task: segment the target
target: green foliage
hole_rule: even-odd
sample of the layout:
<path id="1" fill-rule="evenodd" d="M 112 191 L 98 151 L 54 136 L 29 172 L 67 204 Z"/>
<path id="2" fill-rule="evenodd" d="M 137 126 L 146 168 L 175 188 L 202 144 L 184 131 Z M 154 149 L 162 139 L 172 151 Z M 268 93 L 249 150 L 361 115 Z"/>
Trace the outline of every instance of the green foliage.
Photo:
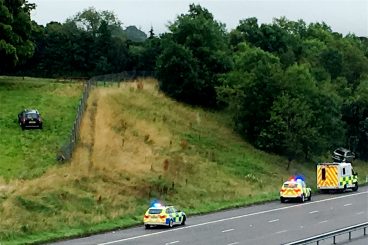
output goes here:
<path id="1" fill-rule="evenodd" d="M 348 137 L 349 145 L 353 150 L 359 154 L 358 156 L 363 159 L 368 159 L 368 80 L 363 80 L 358 87 L 354 97 L 343 105 L 343 120 L 349 125 L 348 132 Z"/>
<path id="2" fill-rule="evenodd" d="M 167 41 L 163 48 L 163 53 L 158 60 L 157 73 L 161 83 L 161 87 L 163 91 L 177 99 L 192 104 L 214 107 L 216 106 L 216 98 L 215 87 L 219 85 L 218 75 L 227 71 L 231 66 L 231 61 L 228 56 L 228 42 L 224 26 L 213 19 L 213 15 L 206 9 L 198 5 L 191 4 L 189 9 L 189 13 L 180 15 L 174 23 L 169 26 L 171 33 L 162 37 Z M 190 70 L 189 74 L 182 73 L 175 74 L 176 70 L 164 71 L 165 67 L 174 65 L 173 58 L 178 66 L 185 66 L 184 70 Z M 174 54 L 175 50 L 172 47 L 182 47 L 181 50 L 188 50 L 184 52 L 178 51 L 186 57 L 181 65 L 180 59 L 168 57 L 168 53 Z M 193 62 L 191 66 L 188 61 Z M 186 91 L 183 88 L 191 89 Z"/>
<path id="3" fill-rule="evenodd" d="M 33 24 L 30 18 L 30 11 L 35 8 L 35 4 L 29 3 L 25 0 L 13 0 L 15 1 L 0 0 L 0 55 L 1 59 L 0 68 L 0 73 L 13 68 L 17 65 L 23 63 L 33 55 L 34 51 L 34 44 L 30 40 Z"/>
<path id="4" fill-rule="evenodd" d="M 104 74 L 108 73 L 119 72 L 126 69 L 126 64 L 129 62 L 128 53 L 127 41 L 120 22 L 113 13 L 106 11 L 97 11 L 93 8 L 89 8 L 75 15 L 64 23 L 50 22 L 45 27 L 39 26 L 34 31 L 33 37 L 37 45 L 35 54 L 32 60 L 23 66 L 21 71 L 30 74 L 40 76 L 58 77 L 63 76 L 91 76 L 97 74 Z"/>
<path id="5" fill-rule="evenodd" d="M 258 48 L 252 48 L 242 44 L 234 58 L 235 63 L 234 67 L 234 71 L 229 72 L 224 78 L 223 86 L 218 86 L 219 99 L 228 103 L 232 109 L 234 116 L 234 122 L 238 131 L 252 141 L 250 142 L 256 142 L 261 130 L 265 127 L 270 116 L 270 109 L 274 100 L 281 91 L 280 74 L 282 70 L 279 59 L 275 56 Z"/>
<path id="6" fill-rule="evenodd" d="M 357 154 L 366 158 L 365 150 L 366 140 L 364 125 L 366 105 L 359 100 L 361 93 L 358 88 L 368 75 L 367 44 L 366 39 L 348 35 L 344 37 L 340 34 L 332 32 L 331 28 L 325 23 L 313 23 L 306 25 L 304 21 L 290 21 L 283 17 L 278 19 L 274 19 L 273 23 L 258 25 L 256 18 L 241 20 L 238 26 L 230 34 L 230 43 L 235 53 L 235 69 L 224 76 L 224 85 L 218 88 L 218 97 L 220 101 L 228 103 L 234 115 L 235 126 L 241 134 L 245 136 L 258 147 L 287 155 L 291 158 L 303 156 L 307 158 L 324 154 L 340 144 L 346 147 L 353 147 L 351 142 L 355 142 Z M 267 53 L 272 53 L 279 61 L 279 69 L 272 74 L 267 71 L 268 67 L 260 57 L 250 55 L 242 65 L 239 61 L 239 54 L 245 49 L 241 42 L 247 42 L 249 47 L 258 47 Z M 244 72 L 238 67 L 262 66 L 265 68 Z M 289 130 L 289 124 L 290 120 L 294 123 L 296 128 Z M 258 86 L 249 86 L 256 81 Z M 305 137 L 298 137 L 302 133 Z M 305 126 L 307 130 L 301 130 Z"/>
<path id="7" fill-rule="evenodd" d="M 157 62 L 157 76 L 161 78 L 160 85 L 160 89 L 166 92 L 170 96 L 179 100 L 191 103 L 197 102 L 204 86 L 204 81 L 198 77 L 199 67 L 198 60 L 194 59 L 192 51 L 184 46 L 171 41 L 165 42 L 165 48 L 158 61 Z"/>

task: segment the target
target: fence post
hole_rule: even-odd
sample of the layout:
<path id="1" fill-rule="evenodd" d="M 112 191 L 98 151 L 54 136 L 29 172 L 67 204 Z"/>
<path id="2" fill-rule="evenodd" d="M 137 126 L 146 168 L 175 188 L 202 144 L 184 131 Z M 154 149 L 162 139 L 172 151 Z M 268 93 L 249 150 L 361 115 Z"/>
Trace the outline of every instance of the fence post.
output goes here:
<path id="1" fill-rule="evenodd" d="M 336 244 L 336 236 L 333 236 L 333 244 Z"/>

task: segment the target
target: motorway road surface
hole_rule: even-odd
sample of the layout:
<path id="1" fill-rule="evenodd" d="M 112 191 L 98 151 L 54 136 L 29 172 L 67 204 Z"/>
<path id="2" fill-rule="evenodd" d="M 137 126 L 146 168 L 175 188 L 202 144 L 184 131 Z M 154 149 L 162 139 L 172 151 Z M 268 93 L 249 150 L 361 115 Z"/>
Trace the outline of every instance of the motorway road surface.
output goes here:
<path id="1" fill-rule="evenodd" d="M 53 244 L 60 245 L 70 244 L 77 245 L 159 245 L 198 245 L 229 245 L 254 244 L 258 245 L 279 244 L 289 242 L 358 224 L 368 222 L 368 185 L 360 188 L 357 192 L 349 192 L 337 194 L 314 195 L 311 202 L 299 203 L 288 203 L 272 202 L 264 204 L 198 216 L 188 217 L 186 226 L 177 226 L 172 229 L 164 228 L 153 228 L 146 231 L 143 226 L 106 233 L 83 238 L 58 242 Z M 353 233 L 353 239 L 350 244 L 356 245 L 363 244 L 368 244 L 368 236 L 362 237 L 362 232 Z M 338 244 L 346 244 L 348 235 L 338 237 Z M 325 241 L 319 244 L 331 244 L 331 241 Z"/>

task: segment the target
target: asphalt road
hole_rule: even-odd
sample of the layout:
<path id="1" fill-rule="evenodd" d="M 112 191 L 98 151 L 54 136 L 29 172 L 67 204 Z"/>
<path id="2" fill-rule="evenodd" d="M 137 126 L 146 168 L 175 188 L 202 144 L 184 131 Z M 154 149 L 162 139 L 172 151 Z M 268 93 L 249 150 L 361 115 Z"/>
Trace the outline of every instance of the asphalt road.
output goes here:
<path id="1" fill-rule="evenodd" d="M 340 194 L 326 194 L 313 196 L 311 202 L 299 203 L 288 203 L 272 202 L 264 204 L 198 216 L 188 217 L 186 226 L 179 226 L 172 229 L 164 228 L 156 228 L 145 230 L 143 226 L 77 239 L 54 243 L 58 245 L 71 244 L 80 245 L 84 244 L 109 245 L 146 245 L 172 245 L 190 244 L 197 245 L 221 245 L 254 244 L 258 245 L 269 244 L 280 244 L 293 241 L 331 231 L 366 222 L 368 221 L 368 186 L 360 188 L 358 192 L 348 192 Z M 352 241 L 348 244 L 368 244 L 368 236 L 362 237 L 362 232 L 354 232 Z M 338 244 L 346 244 L 348 235 L 337 237 Z M 331 244 L 331 241 L 325 241 L 319 244 Z"/>

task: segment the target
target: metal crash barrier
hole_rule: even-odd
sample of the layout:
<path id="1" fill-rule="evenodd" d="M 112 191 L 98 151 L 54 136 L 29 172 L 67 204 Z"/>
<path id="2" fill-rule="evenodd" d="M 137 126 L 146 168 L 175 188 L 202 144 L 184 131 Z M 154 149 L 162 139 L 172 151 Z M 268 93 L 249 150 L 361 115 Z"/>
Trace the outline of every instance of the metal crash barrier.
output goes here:
<path id="1" fill-rule="evenodd" d="M 336 237 L 341 235 L 348 234 L 348 237 L 350 241 L 352 238 L 352 232 L 360 230 L 363 230 L 363 236 L 367 236 L 368 222 L 365 223 L 363 223 L 345 228 L 315 236 L 300 240 L 282 244 L 285 245 L 291 245 L 308 244 L 315 243 L 318 245 L 321 241 L 326 240 L 330 238 L 334 239 L 332 240 L 333 244 L 336 244 Z"/>

